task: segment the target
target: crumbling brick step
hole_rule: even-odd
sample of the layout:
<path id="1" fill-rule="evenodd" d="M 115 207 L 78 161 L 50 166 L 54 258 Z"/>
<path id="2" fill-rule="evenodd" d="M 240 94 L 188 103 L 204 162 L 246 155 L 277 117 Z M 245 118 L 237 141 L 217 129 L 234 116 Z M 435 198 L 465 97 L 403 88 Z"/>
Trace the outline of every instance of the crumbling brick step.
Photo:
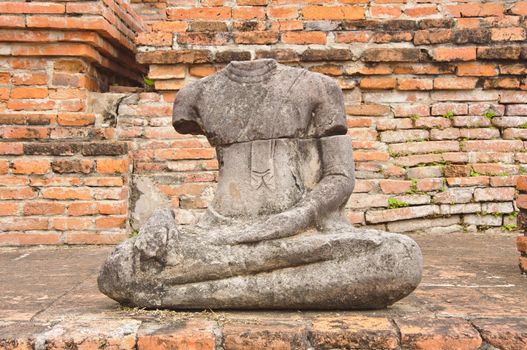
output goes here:
<path id="1" fill-rule="evenodd" d="M 290 318 L 274 319 L 252 313 L 253 318 L 232 320 L 219 319 L 213 320 L 215 313 L 209 313 L 210 318 L 188 318 L 183 320 L 143 321 L 136 319 L 93 319 L 66 321 L 49 325 L 28 322 L 0 324 L 0 349 L 186 349 L 206 350 L 222 349 L 226 350 L 257 349 L 479 349 L 492 347 L 500 349 L 525 349 L 527 345 L 527 319 L 480 319 L 469 321 L 459 318 L 439 318 L 424 316 L 390 319 L 382 317 L 354 316 L 321 316 L 311 319 L 299 318 L 292 314 Z M 195 313 L 201 317 L 203 313 Z"/>

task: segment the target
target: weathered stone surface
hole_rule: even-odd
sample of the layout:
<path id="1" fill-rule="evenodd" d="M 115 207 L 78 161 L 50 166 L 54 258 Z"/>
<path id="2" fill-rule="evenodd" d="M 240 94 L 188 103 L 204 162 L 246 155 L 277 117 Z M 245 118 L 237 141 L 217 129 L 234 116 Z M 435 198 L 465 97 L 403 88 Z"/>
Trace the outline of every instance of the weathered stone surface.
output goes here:
<path id="1" fill-rule="evenodd" d="M 43 348 L 50 349 L 97 349 L 106 348 L 110 349 L 131 350 L 136 348 L 136 335 L 141 321 L 127 319 L 123 320 L 101 319 L 92 320 L 88 319 L 76 321 L 61 322 L 38 334 L 34 341 L 34 348 L 39 349 Z"/>
<path id="2" fill-rule="evenodd" d="M 410 319 L 396 319 L 395 321 L 401 332 L 401 346 L 405 349 L 457 349 L 461 350 L 478 349 L 482 345 L 482 340 L 477 330 L 469 323 L 461 319 L 418 318 Z"/>
<path id="3" fill-rule="evenodd" d="M 170 322 L 160 323 L 143 323 L 139 329 L 137 336 L 137 350 L 185 349 L 204 350 L 214 350 L 216 347 L 216 339 L 215 330 L 217 326 L 216 322 L 204 320 L 183 320 L 175 323 Z"/>
<path id="4" fill-rule="evenodd" d="M 318 318 L 313 321 L 311 336 L 311 344 L 317 349 L 364 349 L 368 348 L 383 349 L 395 349 L 399 347 L 399 338 L 398 331 L 390 320 L 386 318 L 376 317 L 355 316 L 339 317 L 338 319 L 325 317 Z"/>
<path id="5" fill-rule="evenodd" d="M 29 350 L 33 349 L 37 335 L 49 329 L 48 327 L 30 322 L 10 322 L 6 323 L 0 321 L 0 349 L 7 350 Z"/>
<path id="6" fill-rule="evenodd" d="M 478 329 L 484 341 L 495 348 L 506 350 L 518 350 L 527 348 L 527 320 L 523 319 L 505 320 L 507 319 L 479 319 L 472 322 L 474 326 Z"/>
<path id="7" fill-rule="evenodd" d="M 308 331 L 306 325 L 300 322 L 283 322 L 279 321 L 265 322 L 239 322 L 228 322 L 223 328 L 223 348 L 226 350 L 240 350 L 263 349 L 306 350 L 309 348 L 308 337 Z"/>
<path id="8" fill-rule="evenodd" d="M 139 235 L 119 245 L 105 263 L 99 277 L 99 290 L 121 303 L 149 308 L 200 309 L 204 308 L 349 309 L 383 308 L 409 294 L 421 280 L 422 260 L 418 245 L 406 236 L 373 230 L 354 229 L 340 213 L 354 189 L 354 173 L 351 140 L 347 135 L 346 116 L 342 91 L 332 79 L 306 70 L 283 66 L 270 58 L 246 62 L 232 62 L 223 70 L 182 89 L 176 97 L 173 110 L 173 125 L 180 134 L 203 134 L 216 149 L 220 165 L 219 179 L 214 199 L 197 225 L 178 226 L 170 209 L 158 209 L 141 227 Z M 407 214 L 408 218 L 429 215 L 427 211 Z M 430 205 L 430 214 L 438 208 Z"/>

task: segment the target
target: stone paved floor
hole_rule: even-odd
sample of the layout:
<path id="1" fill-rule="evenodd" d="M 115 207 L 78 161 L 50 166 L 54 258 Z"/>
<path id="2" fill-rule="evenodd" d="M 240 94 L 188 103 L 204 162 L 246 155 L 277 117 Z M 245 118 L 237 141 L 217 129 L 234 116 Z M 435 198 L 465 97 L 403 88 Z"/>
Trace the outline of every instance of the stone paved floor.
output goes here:
<path id="1" fill-rule="evenodd" d="M 491 235 L 461 233 L 444 235 L 413 235 L 423 250 L 425 265 L 424 278 L 419 288 L 410 296 L 386 310 L 353 312 L 336 311 L 330 312 L 261 312 L 219 311 L 187 312 L 149 311 L 123 308 L 97 291 L 96 278 L 98 268 L 112 247 L 93 246 L 75 247 L 28 247 L 0 249 L 0 349 L 23 348 L 48 349 L 136 348 L 199 349 L 330 349 L 336 348 L 377 349 L 527 349 L 527 311 L 524 304 L 527 299 L 527 277 L 520 274 L 514 234 Z"/>

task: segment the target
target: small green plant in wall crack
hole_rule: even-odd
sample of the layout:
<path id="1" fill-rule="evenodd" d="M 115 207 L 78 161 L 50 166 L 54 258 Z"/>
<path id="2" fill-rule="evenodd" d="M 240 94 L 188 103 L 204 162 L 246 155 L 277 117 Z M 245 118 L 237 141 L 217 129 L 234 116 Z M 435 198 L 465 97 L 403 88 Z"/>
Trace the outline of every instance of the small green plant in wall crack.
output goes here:
<path id="1" fill-rule="evenodd" d="M 444 114 L 443 115 L 444 118 L 451 119 L 454 117 L 454 113 L 453 111 L 449 111 Z"/>
<path id="2" fill-rule="evenodd" d="M 150 79 L 145 76 L 144 78 L 143 76 L 143 81 L 145 90 L 150 92 L 154 90 L 155 81 L 151 79 Z"/>
<path id="3" fill-rule="evenodd" d="M 505 224 L 500 228 L 504 231 L 509 231 L 507 232 L 513 231 L 517 229 L 517 225 L 515 224 Z"/>
<path id="4" fill-rule="evenodd" d="M 497 115 L 495 111 L 491 109 L 489 109 L 484 112 L 484 116 L 489 119 L 491 119 L 495 117 Z"/>
<path id="5" fill-rule="evenodd" d="M 391 209 L 399 208 L 408 207 L 409 204 L 407 202 L 400 200 L 396 198 L 389 198 L 388 201 L 388 207 Z"/>

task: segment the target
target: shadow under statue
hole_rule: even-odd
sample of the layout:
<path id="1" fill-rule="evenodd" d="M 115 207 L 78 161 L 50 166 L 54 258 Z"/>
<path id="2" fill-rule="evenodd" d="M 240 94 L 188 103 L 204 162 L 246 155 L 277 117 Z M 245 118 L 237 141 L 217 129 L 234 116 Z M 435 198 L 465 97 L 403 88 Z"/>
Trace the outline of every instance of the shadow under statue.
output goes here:
<path id="1" fill-rule="evenodd" d="M 127 240 L 116 247 L 104 264 L 98 279 L 99 289 L 105 294 L 123 304 L 149 308 L 188 309 L 224 308 L 246 309 L 382 309 L 411 293 L 421 281 L 422 257 L 418 245 L 407 236 L 350 226 L 342 211 L 354 188 L 354 166 L 351 140 L 347 133 L 346 116 L 342 91 L 333 79 L 320 74 L 279 64 L 271 58 L 244 62 L 232 62 L 218 73 L 190 84 L 177 94 L 173 112 L 173 125 L 179 133 L 205 135 L 216 150 L 219 163 L 219 179 L 214 199 L 197 225 L 176 225 L 172 209 L 159 209 L 143 224 L 138 236 Z"/>

